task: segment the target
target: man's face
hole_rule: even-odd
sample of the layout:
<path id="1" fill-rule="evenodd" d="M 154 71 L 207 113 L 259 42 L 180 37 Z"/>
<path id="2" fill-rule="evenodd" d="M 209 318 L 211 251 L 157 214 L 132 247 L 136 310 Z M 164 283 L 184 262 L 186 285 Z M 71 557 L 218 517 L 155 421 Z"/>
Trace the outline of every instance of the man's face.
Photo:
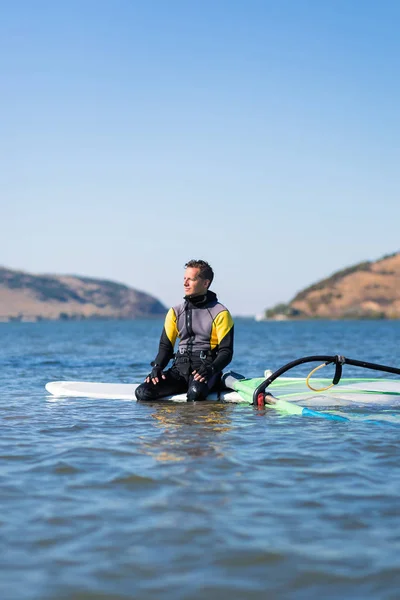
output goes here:
<path id="1" fill-rule="evenodd" d="M 206 279 L 202 279 L 199 275 L 200 269 L 198 268 L 189 267 L 185 269 L 184 280 L 184 289 L 185 295 L 201 295 L 206 293 L 209 285 L 210 281 Z"/>

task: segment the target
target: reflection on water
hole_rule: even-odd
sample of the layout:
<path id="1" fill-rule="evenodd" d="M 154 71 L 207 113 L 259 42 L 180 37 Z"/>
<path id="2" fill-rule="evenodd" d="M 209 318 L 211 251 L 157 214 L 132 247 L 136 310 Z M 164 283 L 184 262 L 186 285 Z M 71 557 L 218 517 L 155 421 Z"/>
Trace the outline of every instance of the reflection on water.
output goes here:
<path id="1" fill-rule="evenodd" d="M 188 456 L 198 457 L 210 455 L 221 456 L 221 451 L 218 445 L 218 437 L 232 428 L 231 414 L 233 406 L 221 404 L 205 405 L 204 403 L 180 404 L 159 402 L 152 404 L 156 410 L 151 415 L 156 425 L 162 432 L 158 439 L 156 449 L 153 441 L 151 445 L 145 444 L 146 452 L 160 461 L 182 461 Z"/>

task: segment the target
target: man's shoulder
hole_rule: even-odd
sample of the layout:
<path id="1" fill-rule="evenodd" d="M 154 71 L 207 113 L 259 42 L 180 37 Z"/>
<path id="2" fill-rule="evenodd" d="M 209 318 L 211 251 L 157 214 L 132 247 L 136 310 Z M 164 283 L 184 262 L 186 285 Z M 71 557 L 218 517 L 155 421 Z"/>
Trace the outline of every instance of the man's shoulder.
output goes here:
<path id="1" fill-rule="evenodd" d="M 207 305 L 207 308 L 212 311 L 214 318 L 219 314 L 224 312 L 231 316 L 230 313 L 229 309 L 217 299 L 215 299 Z"/>
<path id="2" fill-rule="evenodd" d="M 177 317 L 181 312 L 185 311 L 184 310 L 185 304 L 185 301 L 182 301 L 182 302 L 173 306 L 169 309 L 169 311 L 173 311 Z"/>

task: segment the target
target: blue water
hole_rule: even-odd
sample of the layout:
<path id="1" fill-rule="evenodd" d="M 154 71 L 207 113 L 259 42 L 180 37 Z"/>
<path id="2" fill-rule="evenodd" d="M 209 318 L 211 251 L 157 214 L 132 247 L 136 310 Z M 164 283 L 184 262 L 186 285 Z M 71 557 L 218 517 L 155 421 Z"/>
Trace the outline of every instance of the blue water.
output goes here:
<path id="1" fill-rule="evenodd" d="M 5 600 L 34 599 L 114 600 L 123 599 L 205 599 L 325 598 L 398 599 L 400 586 L 399 451 L 400 428 L 375 426 L 362 421 L 337 422 L 305 417 L 287 417 L 243 405 L 157 404 L 79 399 L 49 400 L 43 386 L 47 381 L 60 379 L 123 382 L 141 381 L 155 352 L 162 322 L 130 322 L 0 323 L 0 598 Z M 253 377 L 303 355 L 340 353 L 350 357 L 400 366 L 400 322 L 272 322 L 236 321 L 236 354 L 231 368 Z M 345 368 L 345 376 L 373 375 L 355 368 Z M 302 365 L 292 375 L 308 374 L 310 365 Z M 391 410 L 394 419 L 398 418 L 398 407 Z"/>

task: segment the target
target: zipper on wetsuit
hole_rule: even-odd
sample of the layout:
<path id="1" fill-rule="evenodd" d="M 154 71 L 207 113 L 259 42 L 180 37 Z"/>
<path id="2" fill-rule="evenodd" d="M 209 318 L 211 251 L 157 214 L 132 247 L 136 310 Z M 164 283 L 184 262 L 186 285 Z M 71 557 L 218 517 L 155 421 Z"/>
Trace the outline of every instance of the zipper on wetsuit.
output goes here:
<path id="1" fill-rule="evenodd" d="M 192 309 L 190 305 L 188 304 L 186 308 L 186 326 L 189 337 L 188 342 L 187 349 L 188 347 L 188 355 L 190 363 L 191 365 L 191 358 L 193 347 L 194 334 L 192 328 Z"/>

